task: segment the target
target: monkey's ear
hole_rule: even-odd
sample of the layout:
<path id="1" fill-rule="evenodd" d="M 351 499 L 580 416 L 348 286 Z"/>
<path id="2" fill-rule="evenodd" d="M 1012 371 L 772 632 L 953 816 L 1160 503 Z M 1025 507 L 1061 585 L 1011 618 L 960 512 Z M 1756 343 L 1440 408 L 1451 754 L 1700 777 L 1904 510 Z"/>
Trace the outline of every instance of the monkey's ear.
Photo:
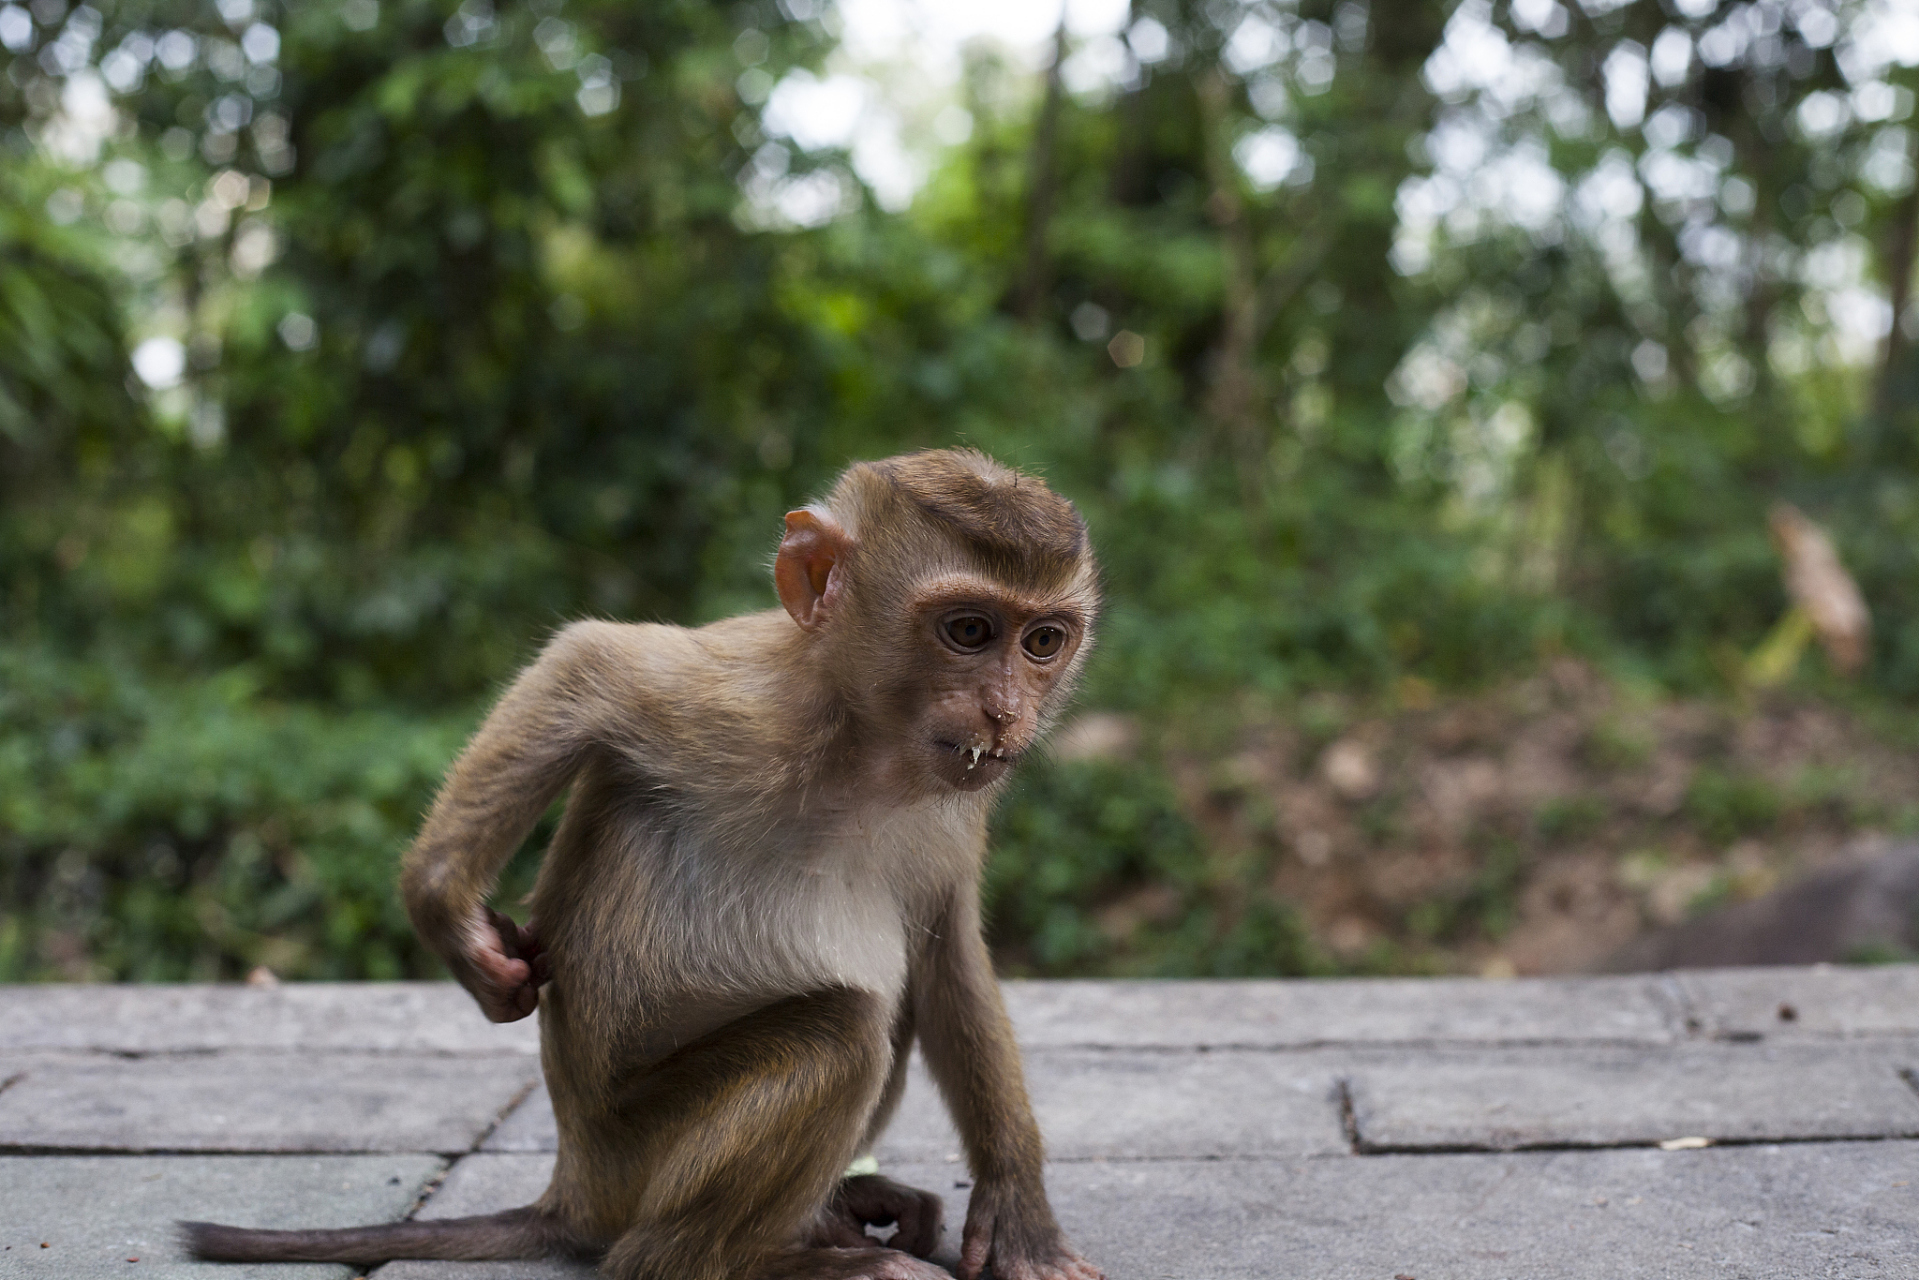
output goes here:
<path id="1" fill-rule="evenodd" d="M 785 515 L 786 531 L 777 554 L 774 569 L 776 587 L 783 606 L 801 628 L 811 631 L 821 625 L 841 594 L 840 560 L 851 544 L 851 537 L 831 516 L 815 509 L 801 509 Z"/>

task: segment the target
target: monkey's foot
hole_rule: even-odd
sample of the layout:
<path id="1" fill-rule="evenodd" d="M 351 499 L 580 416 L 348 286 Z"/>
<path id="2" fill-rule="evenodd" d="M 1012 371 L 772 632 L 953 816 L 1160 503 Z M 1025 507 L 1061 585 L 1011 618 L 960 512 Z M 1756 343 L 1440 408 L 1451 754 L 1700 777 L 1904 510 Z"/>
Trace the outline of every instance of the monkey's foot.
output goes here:
<path id="1" fill-rule="evenodd" d="M 833 1248 L 801 1248 L 778 1256 L 755 1276 L 755 1280 L 951 1280 L 949 1273 L 937 1266 L 898 1250 L 887 1248 Z"/>
<path id="2" fill-rule="evenodd" d="M 902 1184 L 875 1173 L 844 1178 L 805 1241 L 812 1247 L 871 1248 L 876 1241 L 865 1232 L 868 1226 L 898 1225 L 887 1247 L 925 1258 L 938 1246 L 942 1228 L 943 1204 L 937 1195 Z"/>

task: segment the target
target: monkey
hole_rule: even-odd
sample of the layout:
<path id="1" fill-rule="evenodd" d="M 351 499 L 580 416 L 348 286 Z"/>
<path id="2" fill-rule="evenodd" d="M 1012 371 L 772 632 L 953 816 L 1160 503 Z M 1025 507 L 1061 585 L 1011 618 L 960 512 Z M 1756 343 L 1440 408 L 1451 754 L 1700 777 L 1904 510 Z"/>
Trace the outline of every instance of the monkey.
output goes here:
<path id="1" fill-rule="evenodd" d="M 873 1147 L 900 1102 L 909 1050 L 917 1044 L 960 1133 L 973 1181 L 956 1271 L 973 1280 L 1103 1280 L 1065 1238 L 1045 1195 L 1042 1143 L 983 933 L 980 888 L 991 806 L 1070 697 L 1093 641 L 1100 601 L 1099 574 L 1080 511 L 1038 478 L 963 449 L 925 451 L 849 466 L 823 500 L 788 513 L 772 569 L 779 607 L 697 627 L 584 621 L 565 625 L 511 684 L 453 765 L 401 865 L 401 893 L 418 934 L 494 1022 L 540 1014 L 541 1059 L 559 1131 L 553 1180 L 533 1205 L 484 1217 L 330 1230 L 273 1231 L 182 1223 L 190 1251 L 208 1261 L 586 1258 L 611 1280 L 933 1280 L 942 1206 L 935 1195 L 852 1169 Z M 486 906 L 500 869 L 562 791 L 567 802 L 536 876 L 526 928 Z M 884 1247 L 865 1228 L 898 1224 Z"/>

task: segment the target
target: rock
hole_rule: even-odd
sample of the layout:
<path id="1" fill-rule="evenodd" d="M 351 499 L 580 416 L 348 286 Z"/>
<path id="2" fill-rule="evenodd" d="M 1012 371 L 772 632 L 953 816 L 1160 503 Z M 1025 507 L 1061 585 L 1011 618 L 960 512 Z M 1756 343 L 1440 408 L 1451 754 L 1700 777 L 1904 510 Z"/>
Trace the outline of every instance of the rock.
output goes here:
<path id="1" fill-rule="evenodd" d="M 1856 960 L 1877 951 L 1900 955 L 1916 949 L 1915 913 L 1919 913 L 1919 844 L 1902 844 L 1865 860 L 1824 868 L 1772 893 L 1640 936 L 1596 966 L 1596 971 L 1620 973 L 1666 969 L 1807 964 Z"/>

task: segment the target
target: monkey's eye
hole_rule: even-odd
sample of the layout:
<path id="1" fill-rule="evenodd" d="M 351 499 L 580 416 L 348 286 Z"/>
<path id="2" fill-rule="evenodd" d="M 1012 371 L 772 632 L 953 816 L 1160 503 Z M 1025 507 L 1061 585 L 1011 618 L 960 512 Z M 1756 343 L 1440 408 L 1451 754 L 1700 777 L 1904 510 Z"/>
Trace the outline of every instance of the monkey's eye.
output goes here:
<path id="1" fill-rule="evenodd" d="M 962 650 L 976 650 L 987 644 L 993 637 L 993 625 L 987 618 L 977 615 L 964 615 L 946 620 L 942 625 L 947 639 Z"/>
<path id="2" fill-rule="evenodd" d="M 1035 658 L 1044 659 L 1051 658 L 1061 651 L 1066 639 L 1066 633 L 1059 627 L 1043 626 L 1035 629 L 1026 636 L 1022 643 L 1026 651 Z"/>

